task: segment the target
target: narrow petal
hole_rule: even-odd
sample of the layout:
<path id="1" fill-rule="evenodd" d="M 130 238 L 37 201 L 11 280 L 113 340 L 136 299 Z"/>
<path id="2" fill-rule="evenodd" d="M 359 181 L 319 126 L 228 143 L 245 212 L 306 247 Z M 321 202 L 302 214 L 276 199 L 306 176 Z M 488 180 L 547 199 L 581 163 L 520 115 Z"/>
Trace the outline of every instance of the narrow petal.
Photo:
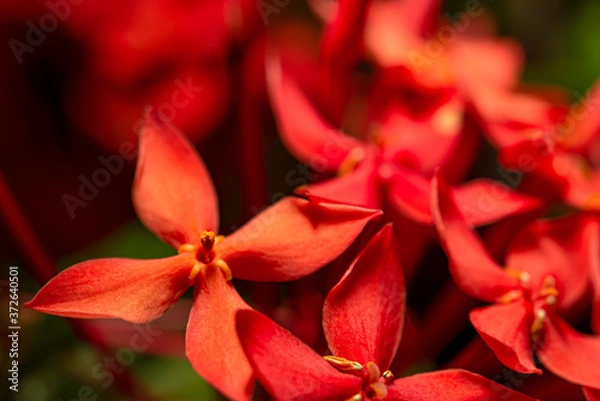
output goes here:
<path id="1" fill-rule="evenodd" d="M 352 149 L 364 147 L 363 143 L 342 133 L 326 122 L 297 84 L 284 71 L 279 60 L 271 59 L 268 64 L 267 74 L 270 93 L 282 140 L 288 149 L 296 158 L 314 168 L 326 172 L 337 172 L 342 163 Z"/>
<path id="2" fill-rule="evenodd" d="M 473 325 L 487 345 L 492 349 L 498 359 L 509 368 L 522 373 L 536 373 L 541 374 L 541 370 L 535 367 L 530 332 L 533 316 L 532 305 L 518 301 L 507 304 L 501 304 L 474 309 L 470 314 L 470 319 Z"/>
<path id="3" fill-rule="evenodd" d="M 321 52 L 324 64 L 333 67 L 333 72 L 339 72 L 340 67 L 351 68 L 353 64 L 362 57 L 364 45 L 362 40 L 364 35 L 364 28 L 366 20 L 368 6 L 371 2 L 368 0 L 343 0 L 338 2 L 337 11 L 334 19 L 327 26 L 324 32 L 321 42 Z"/>
<path id="4" fill-rule="evenodd" d="M 165 259 L 141 260 L 115 258 L 91 260 L 77 264 L 63 271 L 47 283 L 26 306 L 41 312 L 67 317 L 82 318 L 118 318 L 134 323 L 146 323 L 159 317 L 173 305 L 189 287 L 189 272 L 195 262 L 187 253 Z"/>
<path id="5" fill-rule="evenodd" d="M 500 297 L 510 291 L 518 288 L 518 281 L 504 272 L 493 259 L 479 237 L 466 223 L 447 185 L 438 178 L 433 178 L 432 183 L 432 210 L 435 224 L 441 241 L 450 260 L 450 272 L 458 287 L 470 296 L 486 301 L 494 302 Z"/>
<path id="6" fill-rule="evenodd" d="M 218 227 L 218 204 L 212 181 L 201 158 L 188 140 L 169 123 L 160 119 L 156 113 L 149 111 L 140 134 L 140 150 L 132 195 L 136 212 L 145 225 L 164 241 L 176 248 L 185 243 L 198 243 L 202 231 L 216 231 Z"/>
<path id="7" fill-rule="evenodd" d="M 386 225 L 379 233 L 374 236 L 362 251 L 341 281 L 331 290 L 325 301 L 323 312 L 323 324 L 329 348 L 337 356 L 365 364 L 370 361 L 374 362 L 383 370 L 387 370 L 394 357 L 400 341 L 404 319 L 406 291 L 400 259 L 400 252 L 391 225 Z"/>
<path id="8" fill-rule="evenodd" d="M 314 351 L 291 334 L 263 315 L 253 311 L 240 311 L 236 319 L 238 332 L 244 349 L 255 371 L 259 381 L 263 385 L 270 395 L 279 401 L 309 401 L 342 400 L 353 396 L 361 391 L 361 379 L 350 374 L 339 372 Z"/>
<path id="9" fill-rule="evenodd" d="M 496 181 L 485 179 L 477 179 L 451 189 L 457 204 L 467 223 L 475 226 L 493 223 L 508 216 L 526 212 L 541 206 L 541 201 L 536 198 L 520 193 Z M 390 192 L 390 199 L 396 207 L 409 217 L 422 224 L 433 224 L 430 205 L 430 197 L 431 186 L 430 182 L 426 177 L 414 172 L 405 170 L 394 176 Z"/>
<path id="10" fill-rule="evenodd" d="M 595 218 L 582 214 L 576 214 L 570 216 L 557 219 L 537 221 L 520 230 L 511 243 L 507 251 L 507 266 L 513 269 L 528 272 L 531 278 L 531 286 L 535 289 L 540 287 L 547 276 L 554 277 L 559 294 L 557 298 L 557 307 L 560 312 L 567 309 L 586 295 L 589 285 L 590 266 L 600 257 L 598 240 L 593 241 L 597 228 L 597 224 Z"/>
<path id="11" fill-rule="evenodd" d="M 472 225 L 480 225 L 489 224 L 501 220 L 505 217 L 530 211 L 540 207 L 542 204 L 540 199 L 520 193 L 503 184 L 493 180 L 483 179 L 477 179 L 462 185 L 455 188 L 454 193 L 457 205 L 459 205 L 461 211 L 466 218 L 468 223 Z"/>
<path id="12" fill-rule="evenodd" d="M 375 166 L 371 158 L 361 162 L 355 170 L 345 175 L 339 176 L 332 179 L 303 187 L 296 191 L 301 193 L 307 191 L 311 195 L 334 201 L 376 209 L 381 207 L 381 203 L 379 185 L 376 175 Z M 356 189 L 361 187 L 361 191 Z"/>
<path id="13" fill-rule="evenodd" d="M 396 380 L 389 388 L 387 400 L 394 401 L 402 401 L 406 400 L 415 401 L 479 401 L 483 400 L 490 401 L 534 401 L 534 399 L 514 391 L 500 384 L 479 375 L 466 371 L 452 369 L 420 374 Z"/>
<path id="14" fill-rule="evenodd" d="M 230 283 L 226 281 L 221 271 L 210 264 L 205 270 L 200 272 L 197 278 L 193 304 L 186 332 L 186 354 L 196 372 L 219 391 L 232 400 L 249 400 L 254 384 L 252 369 L 244 353 L 235 328 L 235 316 L 238 311 L 250 309 Z"/>
<path id="15" fill-rule="evenodd" d="M 598 390 L 600 390 L 600 348 L 600 336 L 592 336 L 580 333 L 575 330 L 559 316 L 554 310 L 547 308 L 547 317 L 544 323 L 543 338 L 537 352 L 540 361 L 553 373 L 571 382 Z"/>
<path id="16" fill-rule="evenodd" d="M 380 211 L 341 204 L 329 203 L 322 201 L 310 201 L 294 197 L 287 197 L 262 212 L 236 232 L 228 237 L 220 244 L 221 256 L 228 264 L 236 278 L 260 281 L 288 281 L 305 276 L 317 270 L 335 259 L 353 243 L 368 222 L 382 216 Z"/>

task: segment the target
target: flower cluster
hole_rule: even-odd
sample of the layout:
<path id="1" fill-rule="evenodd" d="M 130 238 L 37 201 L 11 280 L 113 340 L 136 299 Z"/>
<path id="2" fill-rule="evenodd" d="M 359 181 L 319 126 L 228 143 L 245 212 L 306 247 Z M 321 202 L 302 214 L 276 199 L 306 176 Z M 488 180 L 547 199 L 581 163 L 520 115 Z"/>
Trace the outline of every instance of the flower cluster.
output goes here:
<path id="1" fill-rule="evenodd" d="M 476 21 L 483 11 L 472 5 L 461 15 L 463 25 L 442 22 L 439 1 L 316 0 L 309 3 L 324 26 L 319 41 L 266 39 L 258 51 L 264 88 L 252 88 L 269 98 L 280 139 L 294 157 L 307 166 L 312 178 L 229 234 L 219 234 L 219 203 L 211 175 L 191 141 L 177 127 L 193 125 L 194 108 L 179 119 L 166 118 L 159 108 L 147 108 L 139 130 L 139 147 L 132 196 L 136 213 L 145 226 L 174 250 L 175 256 L 152 260 L 112 258 L 85 261 L 64 270 L 46 284 L 26 306 L 37 311 L 72 318 L 116 318 L 140 325 L 161 317 L 193 286 L 193 299 L 185 336 L 185 353 L 195 371 L 225 397 L 238 401 L 267 398 L 295 401 L 453 401 L 600 400 L 600 171 L 600 137 L 599 88 L 591 89 L 580 104 L 572 106 L 546 91 L 525 91 L 518 80 L 524 59 L 518 43 L 496 37 L 486 22 Z M 521 177 L 513 186 L 471 173 L 475 159 L 487 157 L 481 149 L 485 141 L 494 146 L 503 170 Z M 108 68 L 114 60 L 101 60 L 106 80 L 123 80 L 146 62 L 118 53 L 119 67 Z M 278 304 L 263 302 L 255 289 L 287 290 Z M 146 58 L 181 50 L 164 45 L 149 49 Z M 195 56 L 224 57 L 208 45 Z M 112 47 L 111 35 L 95 45 Z M 247 70 L 255 72 L 254 57 Z M 192 26 L 193 15 L 182 20 Z"/>

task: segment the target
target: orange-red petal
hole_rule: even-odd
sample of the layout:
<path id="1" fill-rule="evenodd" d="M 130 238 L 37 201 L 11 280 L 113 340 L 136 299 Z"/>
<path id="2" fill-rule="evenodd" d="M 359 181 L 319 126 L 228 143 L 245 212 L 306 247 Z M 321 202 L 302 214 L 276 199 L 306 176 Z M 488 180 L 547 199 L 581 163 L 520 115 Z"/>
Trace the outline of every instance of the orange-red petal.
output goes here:
<path id="1" fill-rule="evenodd" d="M 164 259 L 142 260 L 114 258 L 91 260 L 77 264 L 63 271 L 47 283 L 26 306 L 41 312 L 67 317 L 82 318 L 118 318 L 135 323 L 146 323 L 159 317 L 173 305 L 189 287 L 188 274 L 194 262 L 190 256 L 184 254 Z"/>
<path id="2" fill-rule="evenodd" d="M 498 383 L 492 381 L 484 377 L 467 371 L 452 369 L 420 374 L 396 380 L 393 385 L 388 387 L 389 392 L 386 400 L 393 401 L 402 401 L 406 400 L 415 401 L 479 401 L 483 400 L 490 401 L 534 401 L 534 399 L 514 391 Z"/>
<path id="3" fill-rule="evenodd" d="M 331 290 L 325 301 L 323 313 L 323 325 L 330 350 L 338 356 L 365 364 L 370 361 L 374 362 L 383 370 L 387 369 L 395 355 L 400 341 L 404 321 L 406 289 L 400 259 L 400 251 L 391 226 L 387 225 L 375 235 L 361 252 L 341 281 Z"/>
<path id="4" fill-rule="evenodd" d="M 381 211 L 354 206 L 302 199 L 288 196 L 262 212 L 236 232 L 226 238 L 219 245 L 221 257 L 227 262 L 235 278 L 262 281 L 288 281 L 308 275 L 334 260 L 350 246 L 362 231 L 367 223 L 381 216 Z"/>
<path id="5" fill-rule="evenodd" d="M 501 304 L 478 308 L 471 311 L 470 318 L 473 325 L 487 345 L 493 350 L 497 358 L 508 367 L 516 371 L 524 373 L 542 373 L 535 365 L 533 358 L 533 353 L 530 330 L 533 320 L 533 313 L 532 306 L 521 301 L 517 301 L 505 305 Z"/>
<path id="6" fill-rule="evenodd" d="M 361 379 L 349 374 L 339 372 L 309 347 L 303 343 L 286 330 L 279 326 L 262 314 L 252 311 L 240 311 L 236 319 L 238 332 L 244 349 L 254 369 L 259 381 L 271 396 L 280 401 L 311 401 L 344 400 L 360 392 L 361 388 Z"/>
<path id="7" fill-rule="evenodd" d="M 254 385 L 253 372 L 241 346 L 235 326 L 235 314 L 241 310 L 251 309 L 241 298 L 230 282 L 226 281 L 222 272 L 215 266 L 209 265 L 197 275 L 195 289 L 194 300 L 186 332 L 186 354 L 196 372 L 219 391 L 234 401 L 249 400 Z"/>
<path id="8" fill-rule="evenodd" d="M 278 59 L 273 58 L 269 60 L 267 74 L 271 100 L 278 124 L 281 138 L 287 148 L 297 159 L 322 172 L 336 172 L 349 153 L 352 149 L 364 147 L 364 143 L 344 134 L 329 124 L 307 97 L 297 83 L 287 73 Z"/>
<path id="9" fill-rule="evenodd" d="M 441 241 L 450 260 L 450 272 L 458 287 L 470 296 L 486 301 L 494 302 L 506 293 L 519 287 L 518 281 L 507 274 L 493 259 L 479 237 L 467 224 L 455 201 L 450 189 L 440 178 L 436 177 L 432 181 L 432 211 L 436 227 Z"/>
<path id="10" fill-rule="evenodd" d="M 554 310 L 547 308 L 547 314 L 542 331 L 543 339 L 537 351 L 537 355 L 541 362 L 553 373 L 573 383 L 592 388 L 596 391 L 600 390 L 600 354 L 600 336 L 593 336 L 580 333 L 575 330 L 558 315 Z"/>
<path id="11" fill-rule="evenodd" d="M 132 193 L 133 202 L 137 213 L 144 224 L 160 238 L 175 248 L 185 243 L 198 243 L 202 231 L 218 231 L 218 205 L 213 183 L 202 160 L 190 142 L 170 123 L 161 119 L 154 111 L 149 110 L 146 115 L 146 119 L 140 133 L 140 149 L 135 180 Z"/>

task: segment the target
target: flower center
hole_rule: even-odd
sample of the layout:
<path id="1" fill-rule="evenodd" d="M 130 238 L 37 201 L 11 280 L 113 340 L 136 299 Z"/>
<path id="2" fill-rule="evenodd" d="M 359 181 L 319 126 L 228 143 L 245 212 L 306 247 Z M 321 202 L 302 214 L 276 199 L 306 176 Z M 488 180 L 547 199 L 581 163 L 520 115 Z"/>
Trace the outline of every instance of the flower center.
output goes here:
<path id="1" fill-rule="evenodd" d="M 200 237 L 199 244 L 190 244 L 188 243 L 181 245 L 177 252 L 181 253 L 188 252 L 195 253 L 195 257 L 197 261 L 192 268 L 189 277 L 190 285 L 193 285 L 199 272 L 207 266 L 212 265 L 220 269 L 223 273 L 227 281 L 232 280 L 232 274 L 229 267 L 225 261 L 217 257 L 215 246 L 224 239 L 224 236 L 217 236 L 213 231 L 203 231 Z"/>
<path id="2" fill-rule="evenodd" d="M 510 291 L 502 296 L 499 301 L 502 303 L 510 303 L 522 299 L 526 299 L 533 304 L 534 318 L 533 322 L 530 328 L 531 337 L 535 342 L 547 316 L 546 307 L 554 307 L 558 301 L 559 292 L 556 287 L 556 281 L 554 277 L 549 275 L 544 278 L 541 285 L 538 290 L 534 292 L 531 287 L 531 277 L 529 273 L 516 270 L 507 269 L 507 273 L 519 280 L 521 288 L 519 289 Z"/>
<path id="3" fill-rule="evenodd" d="M 387 386 L 393 382 L 394 376 L 390 369 L 382 372 L 375 362 L 369 362 L 364 366 L 357 362 L 334 356 L 324 356 L 323 358 L 338 370 L 344 373 L 348 373 L 360 377 L 363 381 L 362 390 L 346 401 L 364 401 L 374 399 L 384 399 L 388 393 Z"/>

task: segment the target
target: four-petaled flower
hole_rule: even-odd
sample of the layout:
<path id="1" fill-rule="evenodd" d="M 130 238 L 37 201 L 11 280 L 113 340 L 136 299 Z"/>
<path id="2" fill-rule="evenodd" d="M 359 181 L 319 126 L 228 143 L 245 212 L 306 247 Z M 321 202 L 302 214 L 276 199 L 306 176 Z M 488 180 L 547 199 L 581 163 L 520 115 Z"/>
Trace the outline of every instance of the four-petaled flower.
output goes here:
<path id="1" fill-rule="evenodd" d="M 544 366 L 556 375 L 586 388 L 589 393 L 600 391 L 600 337 L 582 334 L 573 329 L 565 320 L 577 318 L 577 310 L 586 299 L 589 288 L 589 265 L 598 265 L 599 250 L 598 224 L 594 217 L 578 214 L 555 220 L 535 221 L 524 228 L 512 241 L 507 251 L 505 269 L 495 262 L 480 239 L 466 223 L 445 183 L 439 177 L 433 184 L 432 201 L 437 229 L 450 261 L 450 271 L 458 287 L 471 297 L 495 304 L 471 310 L 470 317 L 472 324 L 500 361 L 513 370 L 524 373 L 541 373 L 533 358 L 534 352 Z"/>
<path id="2" fill-rule="evenodd" d="M 202 161 L 191 145 L 181 134 L 151 111 L 147 115 L 140 139 L 140 152 L 133 191 L 133 201 L 138 215 L 148 228 L 178 251 L 180 255 L 156 260 L 139 260 L 116 258 L 86 261 L 68 268 L 46 284 L 26 306 L 42 312 L 77 318 L 119 318 L 135 323 L 145 323 L 158 318 L 174 304 L 190 286 L 194 285 L 194 300 L 186 332 L 186 353 L 195 370 L 210 383 L 229 397 L 236 400 L 248 399 L 253 386 L 253 372 L 240 346 L 235 329 L 234 319 L 236 311 L 249 308 L 230 283 L 231 277 L 263 281 L 288 281 L 310 274 L 333 260 L 347 249 L 358 236 L 367 223 L 379 217 L 381 212 L 359 207 L 287 197 L 265 210 L 236 232 L 226 237 L 217 235 L 218 219 L 217 200 L 212 182 Z"/>
<path id="3" fill-rule="evenodd" d="M 396 379 L 388 369 L 400 342 L 404 319 L 405 297 L 405 285 L 400 262 L 398 245 L 389 224 L 375 235 L 358 256 L 346 274 L 327 296 L 323 311 L 323 324 L 329 348 L 333 354 L 323 357 L 265 316 L 253 311 L 239 311 L 237 318 L 237 327 L 243 347 L 262 385 L 277 401 L 318 401 L 333 400 L 364 401 L 370 400 L 451 401 L 500 400 L 531 401 L 531 399 L 478 375 L 461 370 L 445 370 Z"/>

